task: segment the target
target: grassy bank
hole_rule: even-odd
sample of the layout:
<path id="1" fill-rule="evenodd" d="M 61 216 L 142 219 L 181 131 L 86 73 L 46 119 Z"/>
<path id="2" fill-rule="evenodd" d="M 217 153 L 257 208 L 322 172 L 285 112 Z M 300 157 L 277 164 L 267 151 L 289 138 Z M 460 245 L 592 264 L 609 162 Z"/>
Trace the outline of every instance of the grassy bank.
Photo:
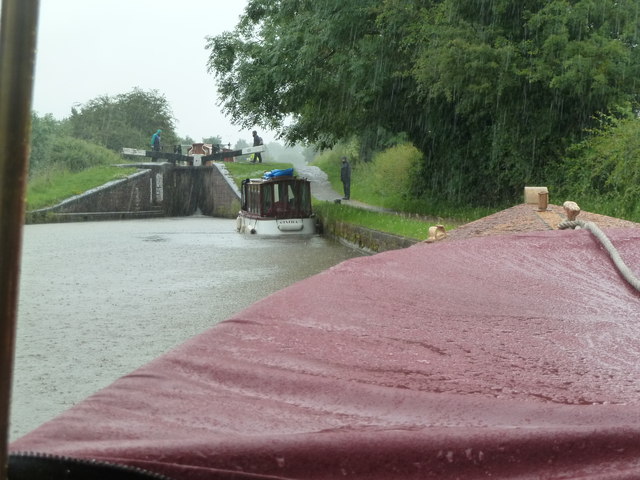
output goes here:
<path id="1" fill-rule="evenodd" d="M 352 165 L 351 198 L 357 201 L 414 216 L 442 224 L 457 225 L 475 220 L 496 212 L 500 208 L 493 208 L 446 204 L 435 199 L 410 197 L 410 179 L 420 155 L 414 147 L 402 145 L 376 155 L 372 162 L 365 163 L 354 161 Z M 340 180 L 341 156 L 349 153 L 336 150 L 324 152 L 312 162 L 325 172 L 333 188 L 338 192 L 342 192 L 342 184 Z M 406 220 L 402 217 L 398 220 L 402 223 Z"/>
<path id="2" fill-rule="evenodd" d="M 429 227 L 440 224 L 444 225 L 447 230 L 453 229 L 460 224 L 453 220 L 445 220 L 437 218 L 429 218 L 412 215 L 369 211 L 346 205 L 319 201 L 314 203 L 314 210 L 325 222 L 339 222 L 348 223 L 417 240 L 425 240 L 428 236 Z"/>
<path id="3" fill-rule="evenodd" d="M 27 211 L 53 206 L 70 197 L 80 194 L 114 180 L 122 179 L 136 172 L 137 168 L 126 168 L 107 165 L 100 165 L 77 172 L 71 172 L 66 169 L 52 169 L 29 181 L 27 188 Z"/>

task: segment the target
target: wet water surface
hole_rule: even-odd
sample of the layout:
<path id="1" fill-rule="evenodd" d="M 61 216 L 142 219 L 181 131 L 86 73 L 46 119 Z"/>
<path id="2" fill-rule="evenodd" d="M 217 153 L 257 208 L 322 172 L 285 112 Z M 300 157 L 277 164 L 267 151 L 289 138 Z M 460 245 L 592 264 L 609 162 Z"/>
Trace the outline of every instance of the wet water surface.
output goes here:
<path id="1" fill-rule="evenodd" d="M 79 401 L 187 339 L 225 319 L 265 296 L 361 253 L 320 236 L 273 238 L 239 235 L 235 230 L 235 221 L 196 216 L 185 218 L 63 224 L 31 225 L 25 227 L 24 234 L 11 424 L 11 439 L 26 433 Z"/>

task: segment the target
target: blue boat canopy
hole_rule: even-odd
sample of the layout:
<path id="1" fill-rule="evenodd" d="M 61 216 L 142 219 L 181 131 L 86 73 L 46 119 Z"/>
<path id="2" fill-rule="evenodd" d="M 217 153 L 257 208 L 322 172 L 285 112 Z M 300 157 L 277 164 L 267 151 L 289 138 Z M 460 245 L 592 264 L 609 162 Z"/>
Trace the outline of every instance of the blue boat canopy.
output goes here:
<path id="1" fill-rule="evenodd" d="M 286 169 L 275 169 L 268 172 L 264 172 L 263 179 L 269 179 L 277 177 L 292 176 L 293 174 L 294 169 L 293 168 L 290 168 Z"/>

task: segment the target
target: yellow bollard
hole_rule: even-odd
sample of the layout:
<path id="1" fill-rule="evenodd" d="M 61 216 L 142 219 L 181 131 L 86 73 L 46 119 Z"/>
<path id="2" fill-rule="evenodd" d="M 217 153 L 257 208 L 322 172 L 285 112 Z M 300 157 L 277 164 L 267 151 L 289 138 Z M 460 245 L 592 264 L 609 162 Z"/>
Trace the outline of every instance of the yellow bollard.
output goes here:
<path id="1" fill-rule="evenodd" d="M 430 243 L 441 240 L 447 237 L 444 225 L 437 225 L 429 228 L 429 235 L 425 242 Z"/>

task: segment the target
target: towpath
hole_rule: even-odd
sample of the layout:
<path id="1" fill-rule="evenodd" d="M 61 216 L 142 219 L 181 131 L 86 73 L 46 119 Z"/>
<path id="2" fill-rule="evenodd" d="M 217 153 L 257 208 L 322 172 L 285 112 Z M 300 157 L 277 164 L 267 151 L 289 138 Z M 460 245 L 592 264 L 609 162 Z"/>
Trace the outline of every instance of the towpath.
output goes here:
<path id="1" fill-rule="evenodd" d="M 301 167 L 296 167 L 300 177 L 305 177 L 311 182 L 312 186 L 311 190 L 314 198 L 324 201 L 335 201 L 340 199 L 340 202 L 350 206 L 372 211 L 394 213 L 393 210 L 371 205 L 355 200 L 342 200 L 342 195 L 335 190 L 330 183 L 326 173 L 316 166 L 305 165 Z"/>

